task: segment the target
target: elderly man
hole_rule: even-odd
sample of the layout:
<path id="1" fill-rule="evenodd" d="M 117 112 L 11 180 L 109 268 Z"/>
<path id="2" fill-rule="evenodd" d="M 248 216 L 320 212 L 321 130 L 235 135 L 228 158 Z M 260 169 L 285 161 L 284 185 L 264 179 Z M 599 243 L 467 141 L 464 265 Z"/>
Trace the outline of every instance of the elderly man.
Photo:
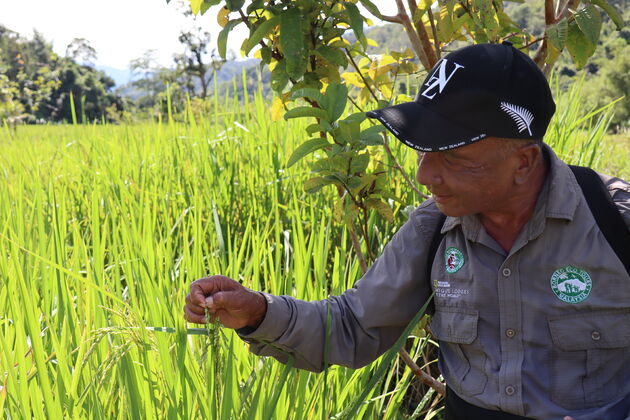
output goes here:
<path id="1" fill-rule="evenodd" d="M 418 151 L 417 181 L 426 186 L 433 196 L 414 211 L 367 273 L 350 291 L 324 302 L 305 302 L 286 296 L 276 296 L 250 291 L 227 277 L 215 276 L 194 281 L 185 308 L 186 319 L 203 324 L 206 309 L 246 340 L 254 353 L 287 360 L 281 349 L 294 355 L 297 367 L 317 371 L 323 369 L 323 348 L 328 302 L 333 316 L 329 362 L 357 368 L 371 362 L 389 348 L 428 297 L 435 291 L 431 328 L 440 345 L 439 365 L 447 384 L 446 419 L 565 419 L 630 420 L 630 276 L 624 256 L 603 232 L 573 172 L 542 140 L 555 108 L 547 80 L 534 63 L 524 54 L 506 43 L 469 46 L 451 53 L 437 64 L 420 88 L 416 101 L 369 112 L 402 141 Z M 630 183 L 602 175 L 597 177 L 614 215 L 621 222 L 622 248 L 630 225 Z M 438 230 L 438 252 L 429 250 Z"/>

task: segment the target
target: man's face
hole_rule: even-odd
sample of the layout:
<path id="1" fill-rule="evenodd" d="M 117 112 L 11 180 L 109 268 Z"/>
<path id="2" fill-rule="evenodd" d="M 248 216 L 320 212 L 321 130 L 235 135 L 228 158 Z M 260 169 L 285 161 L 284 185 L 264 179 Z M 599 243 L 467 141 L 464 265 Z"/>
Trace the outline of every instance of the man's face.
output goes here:
<path id="1" fill-rule="evenodd" d="M 500 212 L 507 207 L 512 195 L 511 191 L 514 185 L 514 174 L 519 164 L 519 160 L 515 152 L 505 147 L 505 140 L 491 138 L 487 138 L 482 141 L 448 151 L 424 153 L 418 151 L 418 168 L 416 176 L 417 181 L 426 186 L 431 193 L 439 209 L 448 216 L 459 217 L 470 214 L 494 212 Z"/>

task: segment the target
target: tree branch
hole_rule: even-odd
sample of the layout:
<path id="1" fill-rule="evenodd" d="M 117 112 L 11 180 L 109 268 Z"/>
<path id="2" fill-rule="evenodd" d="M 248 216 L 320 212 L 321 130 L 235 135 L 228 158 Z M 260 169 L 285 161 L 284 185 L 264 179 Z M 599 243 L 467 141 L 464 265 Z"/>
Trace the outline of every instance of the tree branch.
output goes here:
<path id="1" fill-rule="evenodd" d="M 559 21 L 563 18 L 567 17 L 571 10 L 576 10 L 580 3 L 580 0 L 571 0 L 567 1 L 564 7 L 557 16 L 557 20 Z"/>
<path id="2" fill-rule="evenodd" d="M 371 95 L 374 99 L 374 100 L 378 102 L 378 98 L 375 94 L 370 85 L 358 67 L 352 56 L 347 48 L 344 48 L 345 51 L 353 67 L 360 76 Z"/>
<path id="3" fill-rule="evenodd" d="M 368 271 L 368 267 L 363 252 L 362 252 L 360 243 L 353 225 L 351 224 L 347 224 L 351 239 L 356 254 L 359 260 L 360 266 L 364 275 Z"/>
<path id="4" fill-rule="evenodd" d="M 404 25 L 405 16 L 409 20 L 415 28 L 416 33 L 422 45 L 422 49 L 425 53 L 429 63 L 430 67 L 425 69 L 429 70 L 437 63 L 437 56 L 434 49 L 434 46 L 429 39 L 426 29 L 421 18 L 417 22 L 413 21 L 415 11 L 417 7 L 415 0 L 407 0 L 412 14 L 410 19 L 402 3 L 402 0 L 397 0 L 399 15 L 403 12 L 404 16 L 402 17 Z"/>
<path id="5" fill-rule="evenodd" d="M 437 30 L 435 23 L 435 19 L 432 11 L 430 7 L 429 8 L 427 12 L 428 12 L 430 22 L 434 41 L 434 46 L 437 59 L 438 60 L 442 59 L 441 58 L 441 52 L 440 50 L 438 37 Z"/>
<path id="6" fill-rule="evenodd" d="M 580 0 L 568 0 L 559 12 L 554 11 L 553 0 L 545 0 L 545 20 L 546 28 L 548 28 L 567 17 L 571 10 L 576 10 L 580 3 Z M 548 53 L 548 40 L 545 32 L 545 38 L 536 52 L 533 60 L 544 72 L 547 77 L 556 61 L 547 63 L 546 61 Z"/>
<path id="7" fill-rule="evenodd" d="M 421 40 L 408 15 L 401 0 L 396 0 L 398 11 L 397 17 L 406 30 L 409 39 L 415 52 L 426 71 L 432 68 L 431 60 L 429 58 Z M 433 52 L 432 47 L 430 50 Z"/>
<path id="8" fill-rule="evenodd" d="M 423 383 L 432 388 L 440 395 L 443 396 L 445 395 L 445 385 L 431 376 L 425 372 L 415 363 L 406 350 L 403 347 L 399 352 L 399 354 L 404 363 L 409 367 L 414 375 L 420 379 Z"/>
<path id="9" fill-rule="evenodd" d="M 402 24 L 402 20 L 397 16 L 392 16 L 382 15 L 382 20 L 392 23 L 395 23 Z"/>

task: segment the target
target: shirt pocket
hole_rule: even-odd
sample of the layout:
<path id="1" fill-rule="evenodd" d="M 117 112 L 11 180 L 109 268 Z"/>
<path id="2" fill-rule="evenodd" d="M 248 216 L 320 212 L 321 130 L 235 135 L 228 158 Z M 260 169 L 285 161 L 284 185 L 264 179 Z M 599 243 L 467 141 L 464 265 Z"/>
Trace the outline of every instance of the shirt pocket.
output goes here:
<path id="1" fill-rule="evenodd" d="M 630 310 L 602 311 L 576 314 L 547 319 L 552 339 L 552 379 L 551 398 L 562 407 L 569 409 L 581 409 L 603 405 L 630 392 Z"/>
<path id="2" fill-rule="evenodd" d="M 478 339 L 478 321 L 479 315 L 477 310 L 453 307 L 438 306 L 433 316 L 430 327 L 435 337 L 439 340 L 440 362 L 440 367 L 448 385 L 458 394 L 471 396 L 481 394 L 485 389 L 488 379 L 485 372 L 486 354 L 482 349 Z"/>

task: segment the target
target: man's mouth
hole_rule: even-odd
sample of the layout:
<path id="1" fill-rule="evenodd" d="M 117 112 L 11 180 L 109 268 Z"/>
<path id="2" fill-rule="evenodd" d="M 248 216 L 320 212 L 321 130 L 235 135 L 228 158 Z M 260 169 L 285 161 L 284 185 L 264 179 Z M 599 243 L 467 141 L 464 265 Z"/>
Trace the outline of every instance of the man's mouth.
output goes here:
<path id="1" fill-rule="evenodd" d="M 438 203 L 441 203 L 453 196 L 447 194 L 439 193 L 432 192 L 432 196 L 434 200 Z"/>

